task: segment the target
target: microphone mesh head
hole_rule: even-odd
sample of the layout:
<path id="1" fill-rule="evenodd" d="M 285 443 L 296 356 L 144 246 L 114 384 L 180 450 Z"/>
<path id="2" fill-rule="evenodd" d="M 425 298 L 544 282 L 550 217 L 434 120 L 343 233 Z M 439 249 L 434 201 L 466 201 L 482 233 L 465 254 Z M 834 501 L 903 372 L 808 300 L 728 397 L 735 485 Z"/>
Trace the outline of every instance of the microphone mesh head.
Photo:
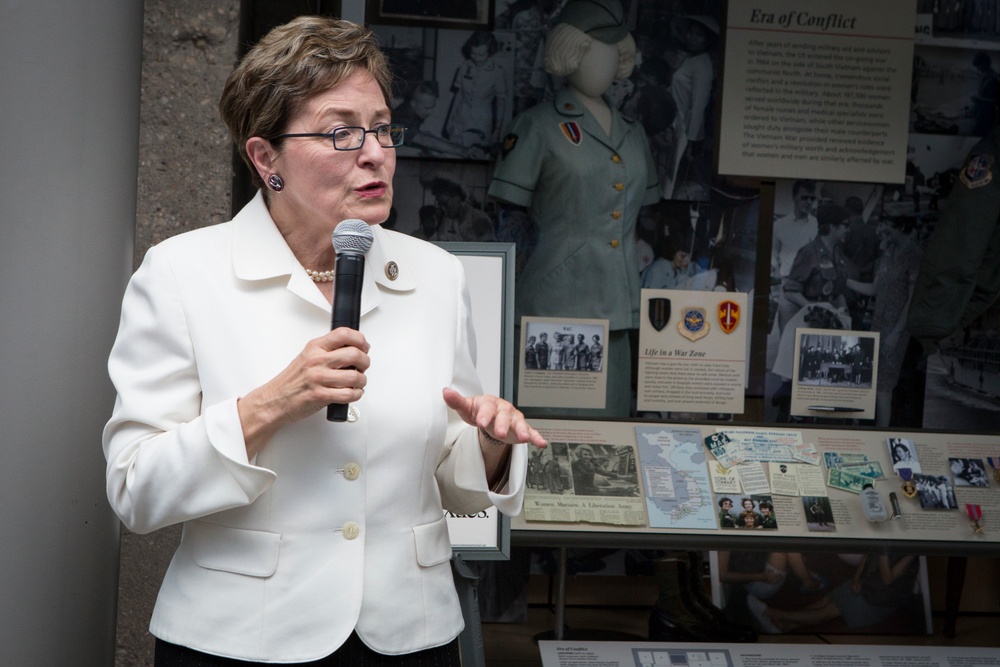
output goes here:
<path id="1" fill-rule="evenodd" d="M 355 219 L 347 219 L 337 225 L 332 235 L 332 243 L 337 256 L 343 253 L 365 255 L 373 244 L 373 234 L 368 224 L 363 221 Z"/>

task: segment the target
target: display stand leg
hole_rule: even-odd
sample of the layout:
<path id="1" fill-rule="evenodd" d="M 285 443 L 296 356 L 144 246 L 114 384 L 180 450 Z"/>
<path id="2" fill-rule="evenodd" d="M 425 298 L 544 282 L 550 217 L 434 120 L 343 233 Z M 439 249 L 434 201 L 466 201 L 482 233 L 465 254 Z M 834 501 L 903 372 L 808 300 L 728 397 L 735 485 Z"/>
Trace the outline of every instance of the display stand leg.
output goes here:
<path id="1" fill-rule="evenodd" d="M 566 547 L 560 547 L 558 551 L 558 559 L 555 618 L 555 621 L 553 633 L 556 640 L 560 640 L 564 639 L 565 629 L 566 584 L 568 572 L 568 564 L 567 566 L 568 555 Z"/>
<path id="2" fill-rule="evenodd" d="M 567 560 L 568 556 L 566 547 L 557 547 L 557 565 L 555 585 L 554 614 L 554 625 L 552 630 L 537 634 L 533 637 L 534 641 L 545 640 L 564 640 L 565 628 L 565 615 L 567 568 Z"/>
<path id="3" fill-rule="evenodd" d="M 465 627 L 459 637 L 462 667 L 485 667 L 484 643 L 483 638 L 477 587 L 479 576 L 477 568 L 456 555 L 452 560 L 456 586 L 465 623 Z"/>
<path id="4" fill-rule="evenodd" d="M 947 638 L 954 638 L 956 633 L 956 625 L 967 568 L 967 557 L 949 556 L 947 562 L 946 589 L 946 618 L 943 630 L 943 636 Z"/>
<path id="5" fill-rule="evenodd" d="M 643 640 L 647 638 L 628 633 L 619 631 L 585 628 L 574 631 L 565 629 L 566 592 L 568 573 L 568 547 L 559 547 L 555 588 L 554 611 L 554 624 L 552 630 L 536 634 L 533 638 L 536 642 L 540 640 L 561 640 L 565 639 L 599 641 L 629 641 Z"/>

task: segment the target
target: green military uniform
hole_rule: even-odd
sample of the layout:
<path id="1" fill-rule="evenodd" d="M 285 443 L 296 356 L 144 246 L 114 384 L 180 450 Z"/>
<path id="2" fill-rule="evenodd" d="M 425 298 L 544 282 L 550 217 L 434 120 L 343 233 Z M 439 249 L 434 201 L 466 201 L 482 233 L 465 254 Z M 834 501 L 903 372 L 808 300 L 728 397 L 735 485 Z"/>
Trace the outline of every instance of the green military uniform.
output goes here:
<path id="1" fill-rule="evenodd" d="M 1000 290 L 1000 168 L 997 163 L 1000 152 L 1000 128 L 996 128 L 973 148 L 948 198 L 947 203 L 928 242 L 928 250 L 924 255 L 909 309 L 908 324 L 911 334 L 920 340 L 928 352 L 936 350 L 936 343 L 961 328 L 967 327 L 993 304 Z"/>
<path id="2" fill-rule="evenodd" d="M 640 207 L 660 199 L 655 167 L 642 126 L 613 110 L 610 138 L 568 88 L 562 88 L 552 102 L 543 102 L 519 115 L 510 127 L 488 194 L 500 200 L 529 209 L 539 232 L 538 243 L 519 278 L 516 309 L 518 321 L 522 315 L 608 319 L 612 330 L 638 327 L 640 277 L 635 242 L 635 228 Z"/>
<path id="3" fill-rule="evenodd" d="M 655 168 L 642 125 L 622 116 L 613 106 L 610 138 L 569 90 L 563 87 L 552 101 L 543 102 L 519 115 L 511 125 L 488 192 L 494 198 L 529 209 L 538 230 L 537 245 L 518 279 L 515 309 L 518 323 L 523 315 L 607 319 L 611 330 L 607 349 L 608 375 L 607 408 L 602 411 L 574 411 L 578 416 L 629 416 L 631 354 L 626 330 L 638 327 L 640 280 L 634 232 L 640 207 L 657 201 L 660 196 Z"/>
<path id="4" fill-rule="evenodd" d="M 635 230 L 640 207 L 660 199 L 655 167 L 642 125 L 624 117 L 608 102 L 612 117 L 608 134 L 567 87 L 557 92 L 554 100 L 543 102 L 515 117 L 508 134 L 488 193 L 496 199 L 528 209 L 538 230 L 537 246 L 519 276 L 515 308 L 518 320 L 523 316 L 608 319 L 611 332 L 606 342 L 607 402 L 604 410 L 560 410 L 555 413 L 583 416 L 627 417 L 630 411 L 631 359 L 628 330 L 638 327 L 640 289 Z M 628 36 L 623 7 L 618 0 L 569 0 L 560 12 L 557 23 L 571 26 L 591 38 L 612 46 L 622 43 Z M 545 414 L 545 410 L 533 410 L 532 414 Z"/>

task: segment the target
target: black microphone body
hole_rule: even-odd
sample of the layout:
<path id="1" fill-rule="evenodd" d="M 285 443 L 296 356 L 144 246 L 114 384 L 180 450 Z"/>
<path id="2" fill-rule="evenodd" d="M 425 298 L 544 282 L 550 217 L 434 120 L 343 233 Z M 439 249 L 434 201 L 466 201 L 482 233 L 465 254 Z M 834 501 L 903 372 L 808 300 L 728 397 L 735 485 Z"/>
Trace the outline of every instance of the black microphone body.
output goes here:
<path id="1" fill-rule="evenodd" d="M 341 327 L 346 327 L 357 330 L 359 327 L 365 259 L 365 254 L 371 246 L 373 239 L 372 233 L 367 224 L 358 220 L 345 220 L 339 224 L 333 234 L 333 244 L 336 252 L 334 290 L 331 324 L 331 330 Z M 327 411 L 327 420 L 333 422 L 343 422 L 347 420 L 348 412 L 348 404 L 329 404 Z"/>

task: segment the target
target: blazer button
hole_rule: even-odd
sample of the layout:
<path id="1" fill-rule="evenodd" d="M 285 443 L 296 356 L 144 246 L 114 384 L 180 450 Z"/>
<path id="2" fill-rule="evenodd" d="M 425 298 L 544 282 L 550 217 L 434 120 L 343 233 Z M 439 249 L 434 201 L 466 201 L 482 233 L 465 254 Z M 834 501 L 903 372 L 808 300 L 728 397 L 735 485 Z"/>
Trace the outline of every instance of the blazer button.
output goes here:
<path id="1" fill-rule="evenodd" d="M 361 469 L 359 465 L 355 463 L 349 463 L 344 467 L 343 472 L 345 479 L 352 481 L 357 479 L 360 475 Z"/>
<path id="2" fill-rule="evenodd" d="M 348 540 L 353 540 L 357 538 L 360 532 L 360 528 L 358 524 L 354 522 L 349 522 L 343 526 L 342 533 L 343 537 Z"/>
<path id="3" fill-rule="evenodd" d="M 352 423 L 358 421 L 360 414 L 358 409 L 352 404 L 348 408 L 347 422 Z"/>

